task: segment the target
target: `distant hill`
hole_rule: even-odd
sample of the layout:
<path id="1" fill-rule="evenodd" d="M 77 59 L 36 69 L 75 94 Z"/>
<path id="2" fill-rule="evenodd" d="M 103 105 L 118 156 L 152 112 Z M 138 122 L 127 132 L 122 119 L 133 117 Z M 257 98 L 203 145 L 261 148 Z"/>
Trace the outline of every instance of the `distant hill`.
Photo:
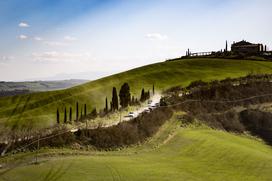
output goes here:
<path id="1" fill-rule="evenodd" d="M 60 111 L 62 121 L 64 108 L 72 107 L 74 111 L 76 103 L 78 101 L 81 109 L 83 104 L 87 104 L 88 110 L 89 112 L 91 108 L 95 107 L 99 109 L 103 108 L 105 104 L 105 98 L 111 99 L 112 89 L 113 85 L 117 87 L 119 93 L 120 86 L 125 82 L 129 83 L 132 95 L 138 98 L 140 97 L 141 89 L 143 88 L 151 90 L 154 83 L 155 87 L 155 91 L 160 91 L 165 90 L 171 87 L 180 85 L 185 86 L 196 80 L 210 81 L 211 80 L 220 80 L 229 77 L 231 78 L 244 76 L 250 73 L 272 73 L 272 62 L 252 61 L 240 60 L 222 59 L 196 58 L 194 59 L 189 59 L 164 62 L 154 64 L 138 68 L 110 76 L 67 89 L 55 91 L 35 93 L 24 95 L 0 98 L 0 125 L 15 128 L 26 128 L 30 127 L 34 128 L 50 126 L 56 123 L 56 113 L 57 107 Z"/>
<path id="2" fill-rule="evenodd" d="M 48 81 L 36 81 L 16 82 L 6 82 L 4 81 L 0 82 L 0 96 L 8 96 L 15 95 L 24 94 L 32 92 L 36 92 L 47 91 L 57 90 L 69 88 L 74 86 L 79 85 L 88 81 L 89 80 L 72 79 L 70 80 Z"/>

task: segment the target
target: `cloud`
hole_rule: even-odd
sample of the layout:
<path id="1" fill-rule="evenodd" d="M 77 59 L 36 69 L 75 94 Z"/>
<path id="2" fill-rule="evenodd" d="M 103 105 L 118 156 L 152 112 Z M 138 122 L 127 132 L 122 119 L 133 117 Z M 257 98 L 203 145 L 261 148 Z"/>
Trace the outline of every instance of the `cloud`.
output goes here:
<path id="1" fill-rule="evenodd" d="M 66 46 L 69 44 L 65 43 L 56 41 L 48 41 L 44 42 L 46 45 L 51 46 Z"/>
<path id="2" fill-rule="evenodd" d="M 88 53 L 73 53 L 61 52 L 51 51 L 49 52 L 37 53 L 33 53 L 32 56 L 36 62 L 43 62 L 56 63 L 65 62 L 69 62 L 73 63 L 74 62 L 78 62 L 90 59 L 91 55 Z"/>
<path id="3" fill-rule="evenodd" d="M 28 36 L 24 35 L 20 35 L 19 34 L 18 39 L 23 40 L 28 39 Z"/>
<path id="4" fill-rule="evenodd" d="M 66 36 L 65 35 L 64 40 L 69 41 L 76 41 L 78 39 L 76 37 Z"/>
<path id="5" fill-rule="evenodd" d="M 167 35 L 163 35 L 159 33 L 148 33 L 150 34 L 146 34 L 145 37 L 151 40 L 164 40 L 168 39 Z"/>
<path id="6" fill-rule="evenodd" d="M 21 22 L 17 25 L 22 28 L 26 28 L 30 27 L 28 23 L 24 22 Z"/>
<path id="7" fill-rule="evenodd" d="M 44 39 L 40 37 L 34 37 L 34 40 L 38 41 L 42 41 Z"/>

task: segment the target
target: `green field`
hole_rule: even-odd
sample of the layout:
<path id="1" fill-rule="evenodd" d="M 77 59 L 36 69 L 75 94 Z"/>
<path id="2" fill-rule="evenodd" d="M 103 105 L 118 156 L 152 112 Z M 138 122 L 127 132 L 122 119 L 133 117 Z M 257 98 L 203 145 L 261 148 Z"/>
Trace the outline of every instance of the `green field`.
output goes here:
<path id="1" fill-rule="evenodd" d="M 104 106 L 104 101 L 106 96 L 111 99 L 112 86 L 116 86 L 118 90 L 123 82 L 128 82 L 131 88 L 132 94 L 136 97 L 140 97 L 140 91 L 143 87 L 146 89 L 150 89 L 154 83 L 156 90 L 163 90 L 178 85 L 187 85 L 192 81 L 201 79 L 207 81 L 217 79 L 223 79 L 227 77 L 237 77 L 244 76 L 250 73 L 272 73 L 272 63 L 270 62 L 253 61 L 221 59 L 188 59 L 186 60 L 158 63 L 142 67 L 94 81 L 69 89 L 58 91 L 36 93 L 28 95 L 0 98 L 0 128 L 6 126 L 10 128 L 17 128 L 21 129 L 38 128 L 46 127 L 55 124 L 55 119 L 56 109 L 58 108 L 62 111 L 65 107 L 74 107 L 77 100 L 82 106 L 85 102 L 89 109 L 89 110 L 93 107 L 100 109 Z"/>
<path id="2" fill-rule="evenodd" d="M 88 156 L 56 156 L 48 157 L 38 165 L 28 165 L 20 166 L 2 175 L 2 180 L 18 180 L 22 181 L 27 180 L 31 180 L 56 181 L 61 180 L 65 181 L 70 180 L 170 180 L 228 180 L 232 181 L 239 180 L 271 180 L 272 176 L 272 149 L 259 140 L 245 136 L 240 136 L 225 132 L 213 130 L 203 126 L 180 127 L 180 123 L 176 121 L 175 116 L 171 120 L 167 122 L 153 138 L 142 145 L 131 147 L 120 151 L 102 152 L 88 152 Z"/>

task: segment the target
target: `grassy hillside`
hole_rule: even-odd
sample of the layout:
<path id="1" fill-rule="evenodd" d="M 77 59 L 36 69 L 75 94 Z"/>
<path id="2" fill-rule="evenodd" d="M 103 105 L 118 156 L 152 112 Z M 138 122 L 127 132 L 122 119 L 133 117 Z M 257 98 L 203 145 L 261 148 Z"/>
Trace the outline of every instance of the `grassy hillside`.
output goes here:
<path id="1" fill-rule="evenodd" d="M 15 128 L 22 127 L 20 128 L 39 127 L 43 127 L 55 124 L 55 115 L 57 107 L 61 110 L 63 110 L 65 105 L 67 107 L 73 106 L 73 109 L 77 100 L 81 104 L 87 103 L 88 108 L 96 106 L 97 108 L 101 108 L 104 104 L 105 97 L 111 98 L 112 87 L 115 86 L 119 89 L 124 82 L 128 82 L 131 88 L 133 95 L 139 97 L 141 88 L 150 89 L 154 83 L 157 90 L 162 90 L 177 85 L 187 85 L 192 81 L 200 79 L 206 81 L 216 79 L 223 79 L 227 77 L 239 77 L 253 72 L 258 73 L 272 73 L 272 63 L 268 62 L 237 60 L 211 59 L 189 59 L 187 60 L 159 63 L 142 67 L 118 74 L 94 81 L 72 88 L 64 90 L 30 94 L 28 95 L 0 98 L 0 124 Z"/>
<path id="2" fill-rule="evenodd" d="M 214 130 L 204 127 L 192 127 L 182 128 L 176 120 L 172 119 L 166 123 L 152 139 L 144 145 L 133 147 L 119 151 L 111 152 L 95 152 L 87 156 L 51 157 L 48 161 L 44 161 L 38 165 L 27 165 L 15 168 L 2 176 L 3 180 L 96 180 L 193 180 L 228 180 L 232 181 L 239 180 L 270 180 L 272 176 L 271 170 L 272 166 L 272 149 L 261 142 L 251 138 L 236 135 L 221 131 Z"/>

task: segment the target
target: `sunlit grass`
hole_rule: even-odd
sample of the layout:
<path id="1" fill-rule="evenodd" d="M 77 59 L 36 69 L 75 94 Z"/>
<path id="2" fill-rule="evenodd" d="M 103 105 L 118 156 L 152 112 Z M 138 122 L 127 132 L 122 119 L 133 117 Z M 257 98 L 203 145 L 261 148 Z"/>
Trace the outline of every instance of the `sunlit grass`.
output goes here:
<path id="1" fill-rule="evenodd" d="M 155 136 L 142 145 L 136 145 L 120 151 L 102 152 L 88 152 L 90 156 L 51 157 L 48 161 L 44 161 L 37 165 L 27 165 L 18 167 L 3 175 L 3 179 L 8 180 L 231 180 L 270 180 L 272 176 L 271 170 L 272 166 L 272 149 L 260 141 L 244 136 L 237 135 L 221 131 L 214 130 L 198 124 L 189 126 L 188 128 L 180 127 L 180 122 L 176 121 L 175 115 L 172 120 L 168 121 Z M 54 150 L 55 153 L 61 153 L 62 150 Z M 70 150 L 63 150 L 63 152 L 67 152 Z"/>

